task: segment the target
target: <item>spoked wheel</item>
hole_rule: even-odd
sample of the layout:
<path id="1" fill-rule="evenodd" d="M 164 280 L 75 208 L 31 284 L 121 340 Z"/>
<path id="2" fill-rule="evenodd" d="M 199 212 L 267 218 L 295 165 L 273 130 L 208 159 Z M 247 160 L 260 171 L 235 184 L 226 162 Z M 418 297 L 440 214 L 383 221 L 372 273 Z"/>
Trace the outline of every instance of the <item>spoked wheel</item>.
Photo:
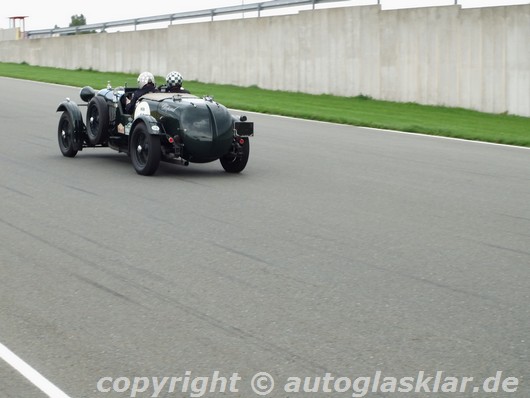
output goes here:
<path id="1" fill-rule="evenodd" d="M 250 151 L 250 147 L 248 138 L 243 138 L 242 141 L 244 141 L 242 144 L 238 142 L 236 145 L 238 145 L 237 151 L 229 153 L 220 158 L 221 164 L 225 171 L 229 173 L 239 173 L 245 168 L 248 161 Z"/>
<path id="2" fill-rule="evenodd" d="M 105 141 L 108 139 L 109 113 L 106 101 L 101 97 L 95 96 L 89 102 L 87 110 L 87 134 L 90 144 L 96 145 Z"/>
<path id="3" fill-rule="evenodd" d="M 130 143 L 130 151 L 129 151 L 132 164 L 137 173 L 141 175 L 151 175 L 155 173 L 158 168 L 161 158 L 161 148 L 160 139 L 158 136 L 149 134 L 146 127 L 143 123 L 139 123 L 133 130 Z"/>
<path id="4" fill-rule="evenodd" d="M 58 126 L 58 141 L 61 152 L 65 157 L 75 157 L 78 151 L 74 141 L 74 125 L 69 114 L 65 111 L 61 115 Z"/>

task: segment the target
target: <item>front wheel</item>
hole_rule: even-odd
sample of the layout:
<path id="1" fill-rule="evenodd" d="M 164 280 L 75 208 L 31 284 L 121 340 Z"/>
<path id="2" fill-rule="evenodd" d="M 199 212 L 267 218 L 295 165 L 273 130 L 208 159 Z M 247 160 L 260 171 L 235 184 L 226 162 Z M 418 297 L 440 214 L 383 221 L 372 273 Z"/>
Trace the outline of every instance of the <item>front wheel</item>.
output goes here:
<path id="1" fill-rule="evenodd" d="M 106 100 L 99 96 L 95 96 L 89 101 L 87 111 L 87 135 L 90 144 L 95 145 L 105 142 L 108 138 L 109 116 L 108 106 L 107 105 Z"/>
<path id="2" fill-rule="evenodd" d="M 137 173 L 141 175 L 151 175 L 155 173 L 158 168 L 161 158 L 161 145 L 159 136 L 149 134 L 146 127 L 143 123 L 139 123 L 133 130 L 131 135 L 130 148 L 129 152 L 132 164 Z"/>
<path id="3" fill-rule="evenodd" d="M 75 144 L 74 139 L 74 125 L 72 120 L 70 116 L 66 110 L 61 115 L 58 126 L 58 141 L 61 152 L 65 157 L 75 157 L 78 151 Z"/>
<path id="4" fill-rule="evenodd" d="M 248 138 L 242 138 L 243 143 L 237 141 L 234 145 L 233 151 L 227 154 L 220 158 L 221 164 L 225 171 L 229 173 L 239 173 L 245 168 L 248 161 L 250 150 L 250 146 Z"/>

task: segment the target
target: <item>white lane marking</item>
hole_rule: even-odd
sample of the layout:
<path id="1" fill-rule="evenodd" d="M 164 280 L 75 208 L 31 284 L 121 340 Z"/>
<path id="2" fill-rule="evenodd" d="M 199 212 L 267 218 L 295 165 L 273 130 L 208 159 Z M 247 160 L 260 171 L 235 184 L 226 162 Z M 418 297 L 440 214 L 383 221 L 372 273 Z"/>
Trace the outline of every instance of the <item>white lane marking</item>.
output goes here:
<path id="1" fill-rule="evenodd" d="M 0 358 L 2 359 L 15 369 L 34 385 L 51 398 L 70 398 L 70 397 L 53 384 L 14 353 L 1 343 L 0 344 Z"/>
<path id="2" fill-rule="evenodd" d="M 349 127 L 366 130 L 371 130 L 388 133 L 397 134 L 403 134 L 421 137 L 429 139 L 437 139 L 457 141 L 473 144 L 497 146 L 514 149 L 519 149 L 529 151 L 530 147 L 506 144 L 475 140 L 452 137 L 423 133 L 411 132 L 395 130 L 370 127 L 330 122 L 307 119 L 304 119 L 288 116 L 260 113 L 258 112 L 241 110 L 230 108 L 230 109 L 243 115 L 246 114 L 256 114 L 256 115 L 302 121 L 311 123 L 328 124 L 338 126 Z"/>
<path id="3" fill-rule="evenodd" d="M 457 141 L 473 144 L 497 146 L 515 149 L 530 150 L 530 147 L 506 144 L 475 140 L 452 137 L 423 133 L 402 131 L 398 130 L 384 129 L 362 126 L 322 121 L 308 119 L 304 119 L 288 116 L 263 113 L 252 111 L 241 110 L 234 108 L 228 108 L 231 110 L 242 114 L 246 113 L 257 114 L 262 116 L 266 116 L 296 120 L 314 123 L 328 124 L 351 127 L 367 130 L 372 130 L 396 134 L 405 134 L 427 138 Z M 74 88 L 78 88 L 79 87 L 58 84 L 34 81 L 30 80 L 6 77 L 0 77 L 2 78 L 14 80 L 21 80 L 29 82 L 58 86 Z"/>

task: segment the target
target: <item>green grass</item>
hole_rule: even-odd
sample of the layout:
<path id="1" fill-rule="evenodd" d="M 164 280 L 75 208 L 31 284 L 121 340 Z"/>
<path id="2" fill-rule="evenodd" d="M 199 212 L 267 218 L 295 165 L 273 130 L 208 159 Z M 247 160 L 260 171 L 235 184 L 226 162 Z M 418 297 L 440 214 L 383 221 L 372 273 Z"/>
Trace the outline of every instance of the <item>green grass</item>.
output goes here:
<path id="1" fill-rule="evenodd" d="M 216 100 L 228 107 L 251 111 L 360 126 L 380 128 L 436 135 L 530 147 L 530 118 L 503 114 L 491 114 L 464 109 L 374 100 L 366 96 L 350 97 L 342 97 L 327 95 L 314 95 L 266 90 L 255 87 L 240 87 L 228 85 L 206 84 L 194 81 L 186 81 L 184 86 L 197 95 L 213 95 Z M 26 64 L 0 63 L 0 76 L 10 77 L 82 87 L 88 85 L 97 88 L 103 88 L 109 80 L 113 86 L 127 85 L 133 88 L 136 84 L 136 75 L 88 70 L 69 70 L 32 66 Z M 163 77 L 157 77 L 157 81 L 163 82 Z"/>

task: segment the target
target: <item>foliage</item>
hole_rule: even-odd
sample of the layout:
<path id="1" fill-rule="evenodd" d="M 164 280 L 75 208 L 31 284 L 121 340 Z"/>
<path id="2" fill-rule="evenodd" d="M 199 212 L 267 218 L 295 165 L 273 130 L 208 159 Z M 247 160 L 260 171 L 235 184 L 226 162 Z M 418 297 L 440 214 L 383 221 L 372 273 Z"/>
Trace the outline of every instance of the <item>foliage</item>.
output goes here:
<path id="1" fill-rule="evenodd" d="M 71 22 L 69 25 L 69 27 L 83 26 L 87 24 L 86 21 L 86 19 L 83 14 L 79 14 L 78 16 L 77 14 L 71 16 Z"/>

